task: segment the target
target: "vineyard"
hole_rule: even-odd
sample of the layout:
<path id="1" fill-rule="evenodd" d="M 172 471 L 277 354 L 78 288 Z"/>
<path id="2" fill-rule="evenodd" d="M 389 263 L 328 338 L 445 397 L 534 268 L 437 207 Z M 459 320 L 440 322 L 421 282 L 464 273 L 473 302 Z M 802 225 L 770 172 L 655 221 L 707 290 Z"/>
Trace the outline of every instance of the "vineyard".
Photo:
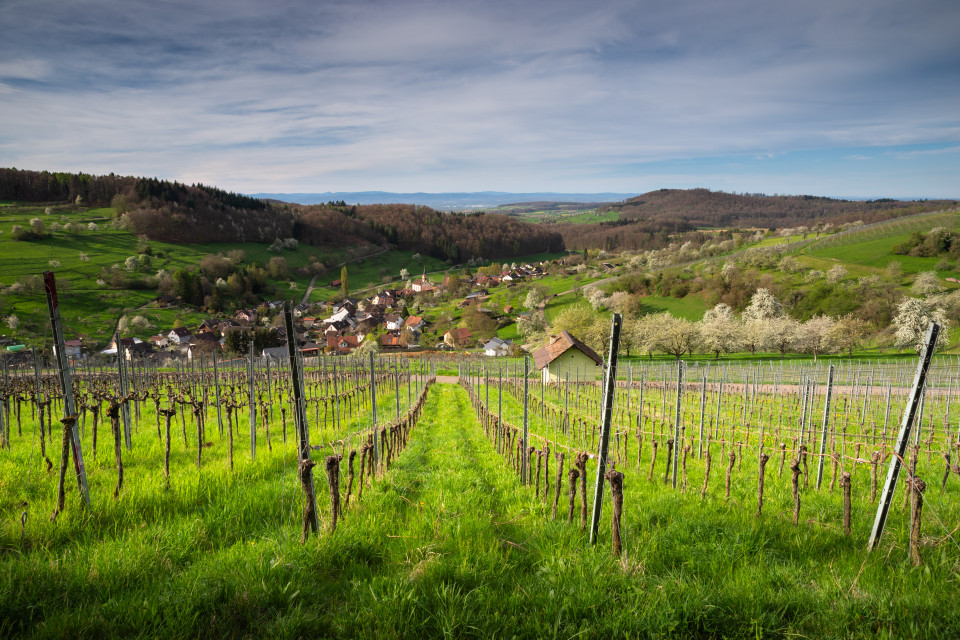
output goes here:
<path id="1" fill-rule="evenodd" d="M 589 542 L 604 391 L 594 369 L 548 384 L 523 361 L 317 358 L 278 361 L 251 356 L 240 360 L 199 359 L 171 371 L 126 358 L 78 363 L 71 369 L 76 414 L 71 424 L 81 445 L 90 502 L 85 506 L 69 458 L 65 400 L 54 361 L 22 359 L 3 368 L 0 396 L 0 554 L 0 636 L 69 637 L 114 635 L 525 636 L 687 635 L 692 636 L 950 636 L 960 625 L 953 603 L 960 555 L 955 535 L 960 516 L 960 364 L 954 356 L 933 359 L 886 529 L 875 551 L 865 550 L 914 375 L 914 363 L 721 363 L 708 366 L 661 362 L 620 365 L 613 398 L 603 515 L 595 547 Z M 299 437 L 298 410 L 307 430 Z"/>

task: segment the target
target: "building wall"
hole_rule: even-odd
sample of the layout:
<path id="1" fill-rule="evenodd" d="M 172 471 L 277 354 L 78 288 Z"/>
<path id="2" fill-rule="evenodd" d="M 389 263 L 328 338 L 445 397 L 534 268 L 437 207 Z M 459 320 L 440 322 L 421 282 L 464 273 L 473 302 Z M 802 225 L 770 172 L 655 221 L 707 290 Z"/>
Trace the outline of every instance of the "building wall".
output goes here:
<path id="1" fill-rule="evenodd" d="M 591 380 L 596 380 L 599 375 L 600 367 L 590 358 L 575 348 L 571 348 L 558 358 L 552 362 L 543 371 L 544 382 L 565 382 L 569 373 L 569 379 L 572 383 L 577 380 L 578 372 L 580 381 Z"/>

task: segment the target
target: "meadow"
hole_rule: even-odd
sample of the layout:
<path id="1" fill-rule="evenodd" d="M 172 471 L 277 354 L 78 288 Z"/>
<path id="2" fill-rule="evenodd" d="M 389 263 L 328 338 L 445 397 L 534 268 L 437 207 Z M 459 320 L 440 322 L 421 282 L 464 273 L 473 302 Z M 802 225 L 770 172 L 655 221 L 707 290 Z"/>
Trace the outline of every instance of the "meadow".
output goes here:
<path id="1" fill-rule="evenodd" d="M 0 635 L 7 637 L 157 637 L 184 636 L 293 637 L 953 637 L 960 628 L 955 602 L 960 555 L 953 529 L 960 520 L 960 479 L 949 474 L 942 492 L 943 452 L 952 452 L 960 380 L 954 358 L 937 357 L 921 424 L 916 474 L 927 481 L 920 567 L 908 560 L 908 516 L 899 490 L 879 550 L 864 549 L 876 504 L 870 499 L 871 453 L 888 451 L 914 363 L 835 363 L 835 386 L 827 433 L 828 463 L 821 488 L 816 487 L 817 448 L 810 446 L 809 470 L 800 477 L 801 516 L 796 524 L 789 470 L 782 470 L 781 443 L 791 464 L 798 443 L 819 444 L 826 383 L 823 363 L 745 363 L 687 368 L 679 415 L 687 451 L 676 489 L 669 480 L 666 448 L 676 424 L 676 368 L 665 362 L 621 367 L 609 459 L 624 473 L 623 555 L 611 554 L 609 490 L 596 547 L 581 528 L 579 500 L 569 523 L 567 474 L 576 452 L 596 456 L 600 392 L 596 383 L 544 385 L 532 373 L 525 394 L 519 361 L 378 359 L 375 429 L 367 363 L 349 359 L 306 362 L 306 408 L 314 459 L 358 449 L 375 430 L 399 424 L 425 384 L 426 402 L 401 452 L 345 504 L 334 532 L 327 481 L 318 466 L 315 475 L 321 530 L 301 543 L 303 496 L 297 477 L 297 451 L 287 368 L 255 362 L 256 454 L 250 455 L 248 376 L 245 361 L 220 363 L 216 378 L 210 362 L 173 372 L 133 366 L 124 374 L 142 398 L 131 408 L 131 447 L 120 446 L 126 480 L 116 498 L 115 438 L 102 414 L 98 454 L 94 457 L 91 405 L 116 400 L 116 376 L 104 367 L 77 370 L 85 411 L 80 423 L 92 501 L 82 508 L 72 472 L 67 474 L 66 509 L 54 518 L 58 475 L 40 457 L 38 414 L 27 393 L 9 391 L 34 386 L 33 369 L 9 372 L 3 383 L 10 438 L 0 450 Z M 519 479 L 517 450 L 507 446 L 510 428 L 521 428 L 525 398 L 533 451 L 526 484 Z M 854 478 L 851 534 L 843 531 L 841 490 L 832 485 L 834 451 Z M 56 462 L 60 435 L 56 379 L 49 375 L 40 382 L 55 411 L 47 452 Z M 158 427 L 157 402 L 174 413 L 168 482 L 164 472 L 165 429 Z M 762 514 L 757 515 L 759 451 L 769 453 Z M 553 516 L 558 452 L 566 454 L 557 514 Z M 584 460 L 586 494 L 593 499 L 596 461 Z M 340 499 L 349 492 L 348 455 L 339 465 Z M 459 374 L 459 384 L 429 384 L 435 372 Z M 706 485 L 706 450 L 715 460 Z M 191 410 L 202 398 L 200 428 Z M 205 446 L 197 464 L 198 428 Z"/>

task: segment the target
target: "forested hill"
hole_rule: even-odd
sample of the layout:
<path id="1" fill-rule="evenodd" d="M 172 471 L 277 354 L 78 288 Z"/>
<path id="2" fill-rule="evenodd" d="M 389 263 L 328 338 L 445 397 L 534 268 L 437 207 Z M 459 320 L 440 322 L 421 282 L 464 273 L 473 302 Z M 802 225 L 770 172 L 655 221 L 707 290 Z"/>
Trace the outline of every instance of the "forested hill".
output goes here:
<path id="1" fill-rule="evenodd" d="M 389 244 L 455 262 L 474 257 L 497 259 L 564 250 L 563 238 L 554 228 L 526 223 L 503 215 L 441 213 L 427 207 L 412 205 L 373 205 L 349 206 L 342 202 L 311 206 L 289 205 L 261 200 L 199 184 L 189 185 L 150 178 L 43 172 L 0 168 L 0 199 L 44 203 L 75 202 L 78 206 L 110 207 L 125 220 L 131 232 L 151 239 L 180 243 L 203 242 L 272 242 L 276 239 L 293 238 L 312 245 L 339 246 L 350 244 Z"/>
<path id="2" fill-rule="evenodd" d="M 549 225 L 562 234 L 567 249 L 599 248 L 611 250 L 638 250 L 661 249 L 677 239 L 699 242 L 700 230 L 710 229 L 793 228 L 828 223 L 838 225 L 859 221 L 869 223 L 916 213 L 940 210 L 956 206 L 957 201 L 899 201 L 888 199 L 868 201 L 844 200 L 813 196 L 769 196 L 761 194 L 737 194 L 699 189 L 662 189 L 600 208 L 599 213 L 614 211 L 619 213 L 618 220 L 586 224 L 559 224 Z"/>
<path id="3" fill-rule="evenodd" d="M 865 200 L 847 200 L 805 195 L 790 195 L 739 194 L 702 189 L 663 189 L 652 191 L 605 208 L 603 210 L 619 210 L 621 221 L 683 221 L 697 228 L 780 228 L 814 224 L 825 221 L 842 224 L 859 220 L 868 223 L 902 215 L 956 206 L 957 201 L 900 201 L 891 199 Z"/>

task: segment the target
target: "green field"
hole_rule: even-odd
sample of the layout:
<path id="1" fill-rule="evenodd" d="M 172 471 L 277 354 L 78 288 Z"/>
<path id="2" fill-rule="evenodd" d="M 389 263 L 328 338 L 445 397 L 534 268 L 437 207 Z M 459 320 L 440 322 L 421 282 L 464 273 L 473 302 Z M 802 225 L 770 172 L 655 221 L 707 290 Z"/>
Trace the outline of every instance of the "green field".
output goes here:
<path id="1" fill-rule="evenodd" d="M 196 464 L 195 427 L 188 420 L 185 441 L 174 417 L 169 489 L 163 477 L 163 455 L 150 402 L 144 404 L 132 451 L 124 451 L 125 482 L 118 499 L 111 498 L 116 478 L 109 428 L 101 424 L 98 457 L 93 457 L 89 417 L 83 436 L 94 503 L 81 511 L 72 475 L 68 474 L 67 509 L 54 520 L 57 474 L 45 471 L 28 405 L 22 406 L 22 436 L 13 424 L 12 447 L 0 454 L 0 554 L 0 636 L 32 638 L 69 637 L 546 637 L 954 637 L 960 624 L 953 602 L 960 555 L 932 518 L 925 520 L 924 566 L 913 568 L 906 557 L 904 515 L 898 495 L 881 550 L 867 554 L 863 541 L 873 513 L 863 493 L 868 471 L 858 471 L 852 536 L 842 534 L 837 493 L 804 489 L 802 519 L 794 526 L 789 481 L 777 472 L 778 456 L 768 464 L 764 513 L 756 518 L 756 460 L 749 454 L 733 471 L 730 498 L 724 496 L 724 465 L 719 442 L 713 443 L 714 467 L 705 498 L 700 498 L 703 461 L 690 459 L 690 488 L 683 492 L 664 484 L 665 452 L 662 448 L 649 481 L 650 441 L 635 464 L 636 440 L 612 442 L 610 454 L 624 474 L 623 557 L 611 555 L 609 487 L 596 547 L 579 528 L 579 502 L 573 524 L 568 524 L 566 470 L 556 519 L 551 516 L 555 479 L 551 475 L 548 501 L 519 483 L 510 459 L 496 453 L 497 437 L 476 419 L 466 390 L 446 384 L 433 386 L 408 446 L 383 476 L 352 499 L 334 533 L 330 533 L 330 504 L 322 466 L 314 469 L 322 531 L 300 544 L 302 494 L 296 478 L 296 449 L 291 431 L 285 443 L 277 410 L 270 425 L 271 451 L 260 423 L 256 461 L 250 459 L 245 413 L 237 417 L 234 470 L 229 470 L 226 438 L 218 433 L 213 408 L 207 407 L 207 441 L 199 469 Z M 568 437 L 538 407 L 562 407 L 562 395 L 533 383 L 531 432 L 538 449 L 544 436 L 563 446 L 596 452 L 595 432 Z M 960 484 L 951 478 L 945 495 L 931 499 L 931 509 L 952 525 Z M 595 421 L 598 387 L 569 402 L 574 415 Z M 507 385 L 503 405 L 505 418 L 518 425 L 523 410 L 517 390 Z M 344 427 L 351 433 L 367 428 L 370 410 L 362 410 Z M 343 435 L 319 427 L 310 417 L 315 444 Z M 654 414 L 662 405 L 653 387 L 643 403 Z M 388 381 L 384 386 L 382 414 L 393 415 Z M 588 498 L 593 498 L 594 462 L 587 463 Z M 738 415 L 735 392 L 722 410 Z M 497 409 L 499 386 L 491 385 L 490 408 Z M 626 391 L 620 391 L 615 406 L 625 409 Z"/>

